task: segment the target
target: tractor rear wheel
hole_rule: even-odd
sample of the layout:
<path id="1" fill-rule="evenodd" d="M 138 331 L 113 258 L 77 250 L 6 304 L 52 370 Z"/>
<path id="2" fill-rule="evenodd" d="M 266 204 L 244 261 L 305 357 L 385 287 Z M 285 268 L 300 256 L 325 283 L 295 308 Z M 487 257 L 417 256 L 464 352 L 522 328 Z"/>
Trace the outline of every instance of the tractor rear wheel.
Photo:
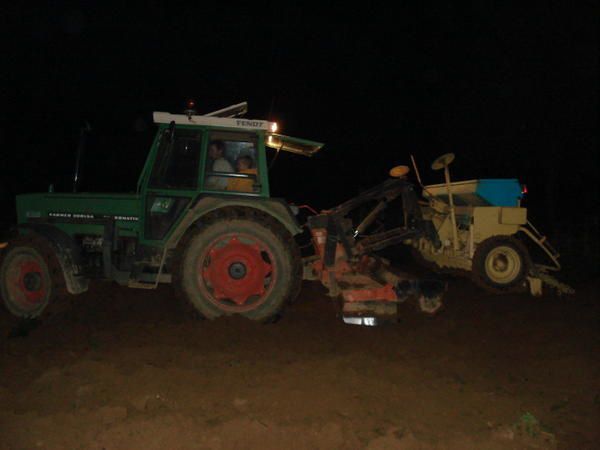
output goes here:
<path id="1" fill-rule="evenodd" d="M 59 289 L 58 282 L 62 275 L 58 261 L 50 244 L 42 238 L 27 237 L 17 239 L 9 243 L 8 247 L 3 250 L 0 262 L 0 293 L 7 309 L 14 315 L 21 318 L 35 318 L 40 316 L 47 306 L 56 295 Z"/>
<path id="2" fill-rule="evenodd" d="M 472 270 L 473 280 L 480 286 L 493 293 L 503 293 L 519 291 L 525 288 L 525 280 L 529 267 L 529 255 L 525 246 L 516 238 L 509 236 L 492 236 L 478 245 L 473 257 Z"/>
<path id="3" fill-rule="evenodd" d="M 280 224 L 268 216 L 247 211 L 232 209 L 211 215 L 210 219 L 202 219 L 201 227 L 187 236 L 176 270 L 175 282 L 186 298 L 203 317 L 213 319 L 223 315 L 240 314 L 252 320 L 267 321 L 278 314 L 286 302 L 296 296 L 301 281 L 300 272 L 300 255 L 294 240 Z"/>

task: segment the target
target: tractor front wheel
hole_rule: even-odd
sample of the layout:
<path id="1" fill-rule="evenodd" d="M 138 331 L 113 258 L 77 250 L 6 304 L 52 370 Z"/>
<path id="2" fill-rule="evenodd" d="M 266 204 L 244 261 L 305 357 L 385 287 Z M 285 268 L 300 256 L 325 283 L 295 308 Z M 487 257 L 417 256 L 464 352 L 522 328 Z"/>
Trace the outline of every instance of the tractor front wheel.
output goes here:
<path id="1" fill-rule="evenodd" d="M 34 318 L 39 317 L 57 292 L 57 280 L 61 276 L 59 264 L 49 243 L 42 239 L 30 238 L 21 238 L 9 243 L 7 248 L 3 250 L 0 265 L 0 293 L 7 309 L 14 315 L 21 318 Z"/>
<path id="2" fill-rule="evenodd" d="M 233 214 L 215 215 L 188 236 L 178 266 L 176 279 L 183 294 L 202 316 L 213 319 L 223 315 L 240 314 L 252 320 L 265 321 L 277 315 L 284 305 L 296 295 L 300 280 L 299 276 L 300 258 L 295 242 L 283 227 L 272 219 L 261 215 L 246 214 L 234 211 Z"/>
<path id="3" fill-rule="evenodd" d="M 473 280 L 480 286 L 493 293 L 503 293 L 519 291 L 525 289 L 525 280 L 529 266 L 529 255 L 525 246 L 516 238 L 509 236 L 494 236 L 485 240 L 477 246 L 473 259 L 472 268 Z"/>

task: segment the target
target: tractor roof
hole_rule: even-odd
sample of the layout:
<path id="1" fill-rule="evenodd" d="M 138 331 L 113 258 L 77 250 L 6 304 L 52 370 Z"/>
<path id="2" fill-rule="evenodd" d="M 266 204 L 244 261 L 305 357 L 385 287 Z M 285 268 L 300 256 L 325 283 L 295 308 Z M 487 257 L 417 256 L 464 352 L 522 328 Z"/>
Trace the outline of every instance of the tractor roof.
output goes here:
<path id="1" fill-rule="evenodd" d="M 265 120 L 234 117 L 247 111 L 247 103 L 243 102 L 208 114 L 202 115 L 195 114 L 192 110 L 189 114 L 173 114 L 166 112 L 153 112 L 153 118 L 154 122 L 160 124 L 170 124 L 171 122 L 182 125 L 192 125 L 242 129 L 247 130 L 262 130 L 267 131 L 265 145 L 278 151 L 282 150 L 285 151 L 306 156 L 311 156 L 320 150 L 324 144 L 318 142 L 296 138 L 275 133 L 277 129 L 277 123 Z"/>
<path id="2" fill-rule="evenodd" d="M 249 129 L 253 130 L 260 129 L 270 131 L 276 130 L 276 123 L 264 120 L 260 120 L 240 118 L 230 118 L 201 115 L 172 114 L 167 112 L 153 112 L 153 118 L 155 123 L 159 123 L 168 124 L 172 122 L 183 125 L 199 125 L 220 127 Z"/>

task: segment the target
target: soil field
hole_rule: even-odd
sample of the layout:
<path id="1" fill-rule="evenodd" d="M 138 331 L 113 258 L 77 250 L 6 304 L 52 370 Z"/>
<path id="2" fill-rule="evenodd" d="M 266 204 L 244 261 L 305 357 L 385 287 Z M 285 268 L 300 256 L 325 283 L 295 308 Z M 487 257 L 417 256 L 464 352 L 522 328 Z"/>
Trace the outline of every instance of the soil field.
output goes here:
<path id="1" fill-rule="evenodd" d="M 405 449 L 600 449 L 600 341 L 598 283 L 582 283 L 571 300 L 551 297 L 537 299 L 522 295 L 496 297 L 485 294 L 465 280 L 453 280 L 449 285 L 445 308 L 433 318 L 422 315 L 402 304 L 399 322 L 372 328 L 344 325 L 320 284 L 306 282 L 299 300 L 276 323 L 264 325 L 233 317 L 211 322 L 194 319 L 180 307 L 169 285 L 154 291 L 133 290 L 110 284 L 94 284 L 89 292 L 62 302 L 54 312 L 31 329 L 17 329 L 8 312 L 0 312 L 0 449 Z"/>

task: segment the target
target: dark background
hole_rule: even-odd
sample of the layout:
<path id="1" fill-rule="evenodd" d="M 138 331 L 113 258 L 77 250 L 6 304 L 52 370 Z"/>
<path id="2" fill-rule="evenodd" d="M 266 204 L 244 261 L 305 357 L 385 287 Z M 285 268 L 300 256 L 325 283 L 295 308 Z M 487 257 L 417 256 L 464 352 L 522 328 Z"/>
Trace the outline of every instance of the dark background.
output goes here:
<path id="1" fill-rule="evenodd" d="M 409 154 L 415 154 L 424 182 L 442 182 L 442 173 L 430 171 L 430 162 L 441 153 L 454 152 L 457 158 L 451 168 L 454 179 L 493 177 L 516 178 L 527 184 L 530 218 L 563 248 L 582 251 L 596 263 L 598 243 L 598 80 L 597 8 L 592 2 L 575 7 L 563 1 L 534 7 L 508 7 L 490 0 L 463 6 L 446 3 L 418 6 L 363 5 L 353 8 L 345 4 L 330 7 L 290 6 L 277 2 L 232 4 L 153 2 L 118 9 L 104 2 L 54 2 L 24 7 L 3 7 L 3 75 L 0 123 L 2 228 L 14 222 L 14 194 L 46 190 L 51 182 L 57 191 L 70 189 L 79 129 L 85 119 L 94 127 L 85 161 L 83 189 L 91 191 L 133 191 L 153 135 L 152 110 L 180 112 L 189 97 L 196 100 L 200 114 L 248 99 L 251 117 L 278 121 L 283 133 L 327 143 L 322 153 L 311 159 L 282 154 L 271 175 L 272 194 L 319 208 L 332 206 L 385 179 L 391 166 L 410 163 Z"/>

